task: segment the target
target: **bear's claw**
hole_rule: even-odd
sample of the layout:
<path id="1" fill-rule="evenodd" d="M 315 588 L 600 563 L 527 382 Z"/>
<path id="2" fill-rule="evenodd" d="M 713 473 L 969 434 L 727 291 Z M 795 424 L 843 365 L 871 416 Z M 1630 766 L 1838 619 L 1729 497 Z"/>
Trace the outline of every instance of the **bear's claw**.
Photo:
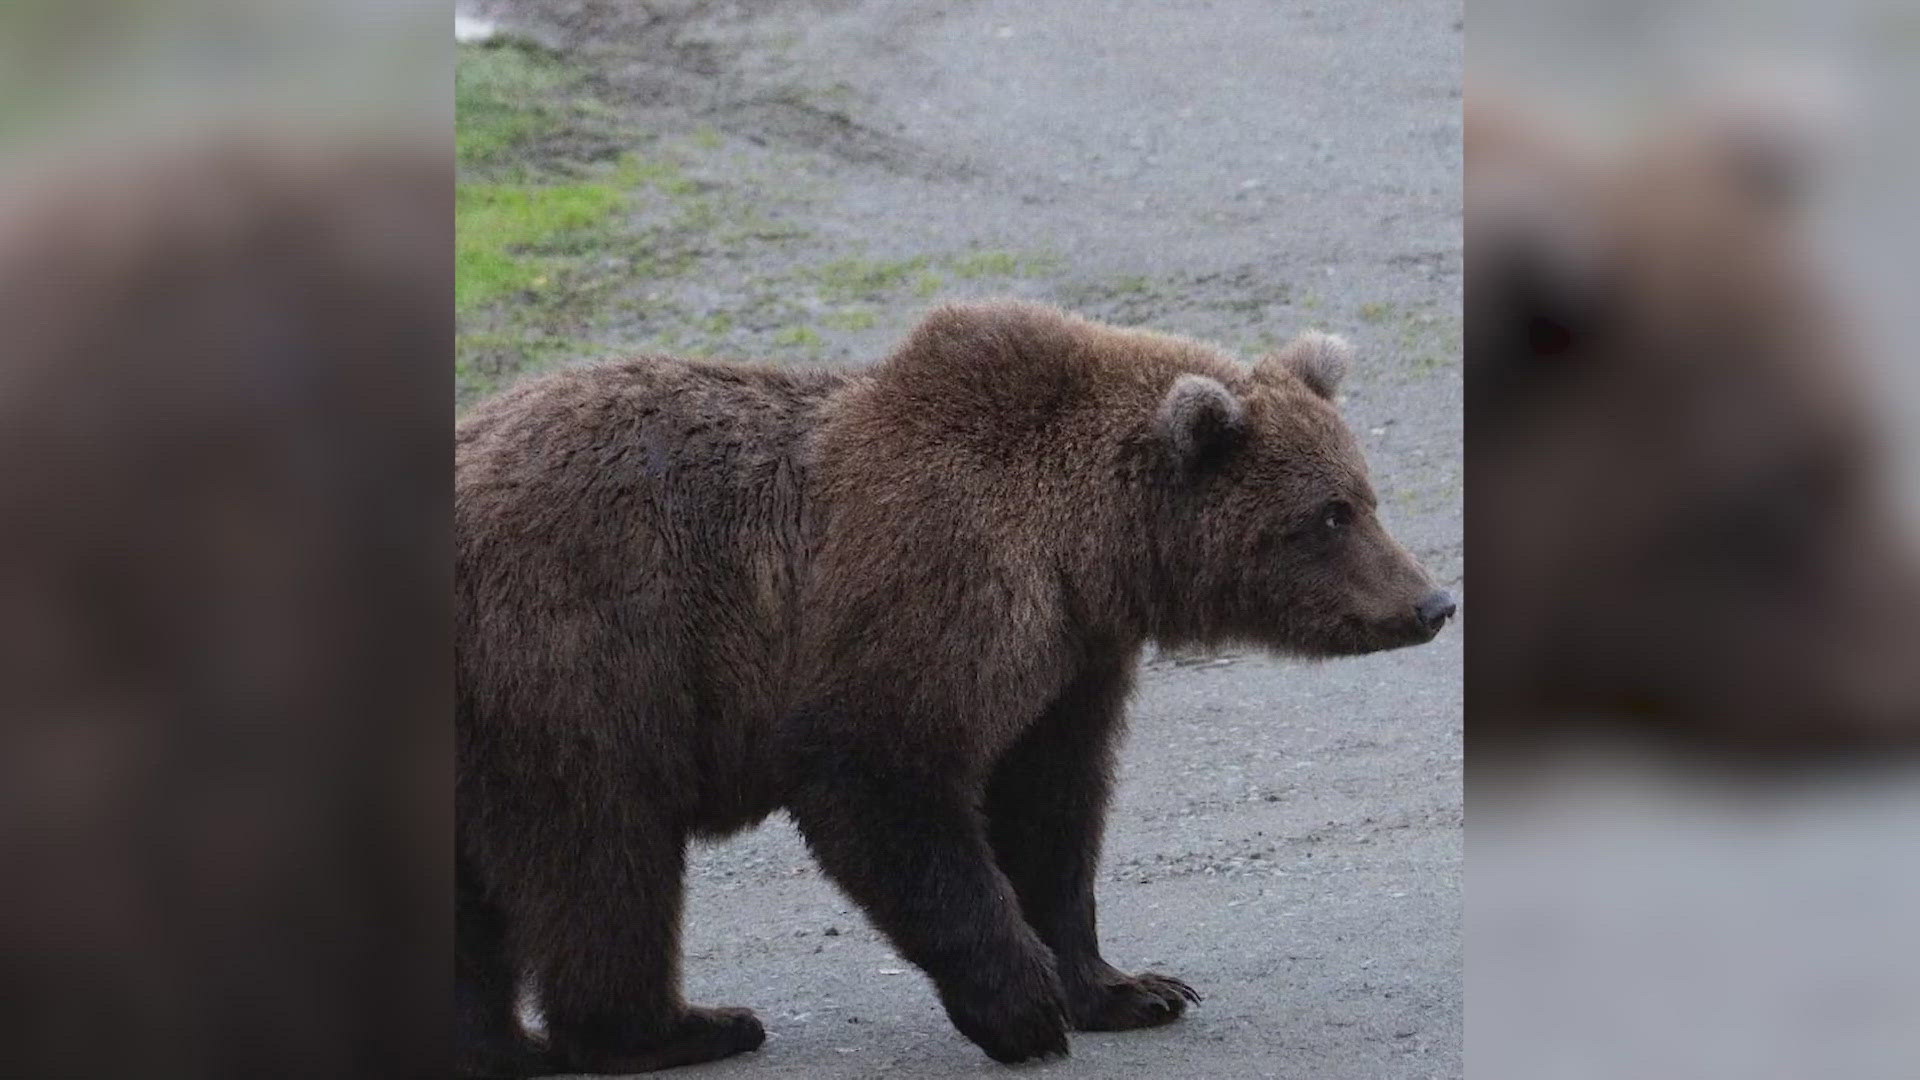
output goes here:
<path id="1" fill-rule="evenodd" d="M 1129 1030 L 1169 1023 L 1183 1015 L 1188 1004 L 1201 1002 L 1201 996 L 1188 984 L 1177 978 L 1156 973 L 1143 974 L 1108 982 L 1098 988 L 1091 999 L 1076 1011 L 1076 1027 L 1085 1031 L 1110 1031 Z"/>

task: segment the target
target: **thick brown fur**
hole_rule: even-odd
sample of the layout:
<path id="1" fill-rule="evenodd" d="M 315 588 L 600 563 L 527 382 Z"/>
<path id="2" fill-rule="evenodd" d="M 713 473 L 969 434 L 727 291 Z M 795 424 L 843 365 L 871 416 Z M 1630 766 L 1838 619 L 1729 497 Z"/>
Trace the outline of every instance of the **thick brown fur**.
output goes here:
<path id="1" fill-rule="evenodd" d="M 1122 974 L 1099 955 L 1092 893 L 1114 746 L 1141 645 L 1245 641 L 1311 656 L 1369 651 L 1428 640 L 1453 608 L 1377 522 L 1361 456 L 1329 400 L 1345 356 L 1343 343 L 1315 335 L 1249 368 L 1198 342 L 1096 324 L 1036 305 L 1000 304 L 940 308 L 885 362 L 863 371 L 810 371 L 646 359 L 566 370 L 481 406 L 458 430 L 456 500 L 463 1049 L 469 1073 L 622 1072 L 702 1060 L 758 1046 L 761 1028 L 747 1012 L 691 1010 L 678 997 L 678 933 L 682 845 L 788 809 L 826 870 L 934 983 L 956 1027 L 1002 1062 L 1067 1052 L 1066 1030 L 1118 1030 L 1174 1020 L 1196 995 L 1177 978 Z M 533 979 L 551 1032 L 546 1048 L 522 1040 L 512 1022 L 513 981 Z"/>

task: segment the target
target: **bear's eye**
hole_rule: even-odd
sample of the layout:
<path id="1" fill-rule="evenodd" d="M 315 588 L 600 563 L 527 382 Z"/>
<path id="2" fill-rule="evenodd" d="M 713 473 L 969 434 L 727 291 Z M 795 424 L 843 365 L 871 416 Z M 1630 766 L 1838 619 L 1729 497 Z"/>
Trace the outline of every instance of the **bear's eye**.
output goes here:
<path id="1" fill-rule="evenodd" d="M 1319 524 L 1320 531 L 1327 536 L 1337 535 L 1351 524 L 1353 517 L 1353 510 L 1350 504 L 1342 500 L 1332 500 L 1323 508 Z"/>

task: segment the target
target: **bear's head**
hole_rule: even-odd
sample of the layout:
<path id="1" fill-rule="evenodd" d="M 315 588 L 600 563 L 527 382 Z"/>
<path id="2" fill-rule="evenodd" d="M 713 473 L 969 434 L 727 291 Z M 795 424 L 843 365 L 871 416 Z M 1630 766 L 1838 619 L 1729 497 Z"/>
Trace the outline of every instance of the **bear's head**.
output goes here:
<path id="1" fill-rule="evenodd" d="M 1897 507 L 1868 368 L 1837 279 L 1815 244 L 1819 144 L 1788 109 L 1737 107 L 1710 99 L 1625 138 L 1591 132 L 1564 116 L 1532 113 L 1515 96 L 1473 102 L 1468 121 L 1466 377 L 1471 549 L 1482 568 L 1474 649 L 1468 654 L 1472 739 L 1496 747 L 1605 720 L 1757 750 L 1891 738 L 1913 740 L 1920 728 L 1920 561 Z"/>
<path id="2" fill-rule="evenodd" d="M 1333 405 L 1333 397 L 1350 359 L 1351 348 L 1339 337 L 1310 332 L 1230 381 L 1192 373 L 1177 376 L 1162 398 L 1152 425 L 1162 480 L 1155 541 L 1157 637 L 1170 645 L 1245 641 L 1295 655 L 1327 656 L 1357 654 L 1429 642 L 1456 610 L 1453 601 L 1383 527 L 1361 451 Z"/>

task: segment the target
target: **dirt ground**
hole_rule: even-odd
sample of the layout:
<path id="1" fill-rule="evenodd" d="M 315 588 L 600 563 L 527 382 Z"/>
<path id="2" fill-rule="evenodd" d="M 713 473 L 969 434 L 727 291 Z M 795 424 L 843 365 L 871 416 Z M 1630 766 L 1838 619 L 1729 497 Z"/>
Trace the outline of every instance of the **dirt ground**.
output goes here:
<path id="1" fill-rule="evenodd" d="M 1362 353 L 1342 405 L 1369 454 L 1388 525 L 1462 598 L 1459 218 L 1461 10 L 1458 0 L 1017 3 L 850 0 L 709 4 L 515 0 L 468 7 L 499 30 L 488 45 L 462 45 L 462 294 L 457 389 L 464 405 L 527 368 L 643 349 L 775 360 L 874 360 L 936 301 L 1004 294 L 1043 299 L 1098 318 L 1209 338 L 1249 355 L 1311 325 L 1350 334 Z M 1102 937 L 1115 964 L 1179 974 L 1207 996 L 1181 1023 L 1151 1032 L 1075 1036 L 1072 1058 L 1033 1069 L 1057 1077 L 1448 1077 L 1461 1075 L 1461 626 L 1425 648 L 1321 665 L 1243 656 L 1151 660 L 1136 699 L 1101 884 Z M 686 929 L 688 998 L 755 1007 L 769 1031 L 763 1050 L 685 1075 L 991 1077 L 1004 1073 L 949 1026 L 923 976 L 900 961 L 817 871 L 789 824 L 781 820 L 694 853 Z M 469 209 L 486 207 L 502 248 L 469 241 Z"/>

